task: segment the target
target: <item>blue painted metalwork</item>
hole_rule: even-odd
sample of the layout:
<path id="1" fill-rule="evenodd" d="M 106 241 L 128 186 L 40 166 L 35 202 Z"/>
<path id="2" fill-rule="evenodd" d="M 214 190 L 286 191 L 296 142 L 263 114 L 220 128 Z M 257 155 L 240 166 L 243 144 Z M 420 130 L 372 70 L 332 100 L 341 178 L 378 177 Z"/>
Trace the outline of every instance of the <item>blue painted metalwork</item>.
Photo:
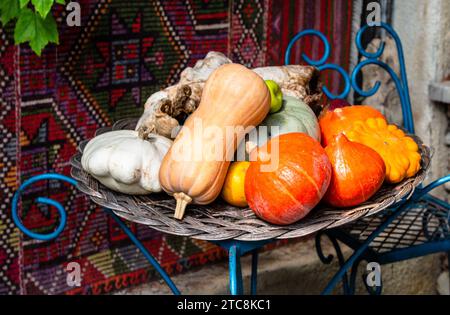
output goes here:
<path id="1" fill-rule="evenodd" d="M 109 214 L 125 233 L 145 257 L 161 276 L 171 290 L 176 296 L 181 294 L 179 290 L 173 282 L 170 277 L 156 260 L 144 246 L 136 237 L 121 219 L 112 211 L 110 209 L 104 208 L 104 211 Z"/>
<path id="2" fill-rule="evenodd" d="M 250 241 L 228 240 L 225 240 L 221 241 L 212 241 L 212 243 L 219 245 L 227 251 L 229 251 L 231 247 L 237 245 L 239 248 L 241 256 L 249 252 L 260 249 L 260 248 L 269 243 L 273 242 L 274 240 L 251 241 Z"/>
<path id="3" fill-rule="evenodd" d="M 404 260 L 410 259 L 433 253 L 450 251 L 450 234 L 448 229 L 450 214 L 450 205 L 430 195 L 426 195 L 418 200 L 410 200 L 405 211 L 392 221 L 387 232 L 390 236 L 386 237 L 378 238 L 376 243 L 371 243 L 367 249 L 360 255 L 359 260 L 364 260 L 368 262 L 376 261 L 382 265 Z M 352 225 L 342 229 L 334 229 L 326 232 L 353 249 L 358 249 L 365 240 L 361 235 L 365 235 L 374 233 L 373 227 L 380 224 L 371 224 L 372 218 L 367 218 L 360 221 L 356 227 L 354 232 L 348 233 L 353 230 Z M 418 226 L 420 216 L 425 217 L 423 228 L 428 230 L 428 223 L 433 221 L 433 233 L 425 233 L 426 240 L 419 238 L 420 229 L 420 225 Z M 378 290 L 367 290 L 371 294 L 380 294 L 383 287 L 379 287 Z M 353 295 L 354 280 L 351 275 L 350 286 Z M 352 272 L 358 267 L 356 262 L 352 267 Z M 380 219 L 389 215 L 379 214 Z M 395 235 L 391 231 L 395 227 Z M 405 225 L 400 222 L 405 222 L 406 226 L 405 231 Z M 420 210 L 424 208 L 425 212 Z"/>
<path id="4" fill-rule="evenodd" d="M 394 40 L 396 44 L 400 73 L 400 80 L 393 70 L 388 65 L 382 65 L 383 68 L 388 71 L 392 78 L 400 83 L 400 85 L 396 84 L 398 92 L 402 101 L 402 110 L 405 128 L 411 133 L 414 133 L 414 126 L 408 84 L 404 55 L 401 40 L 397 33 L 389 24 L 381 23 L 380 27 L 386 31 Z M 357 33 L 355 41 L 359 53 L 371 61 L 375 61 L 383 54 L 386 43 L 382 42 L 376 53 L 370 53 L 365 50 L 362 45 L 361 40 L 364 33 L 371 26 L 365 25 Z M 361 95 L 366 97 L 374 95 L 380 87 L 380 82 L 377 82 L 375 86 L 369 91 L 360 91 L 356 82 L 356 76 L 352 75 L 352 86 Z M 360 72 L 355 67 L 353 73 Z"/>
<path id="5" fill-rule="evenodd" d="M 419 199 L 426 198 L 435 198 L 425 195 L 433 189 L 442 185 L 450 180 L 450 174 L 433 182 L 424 188 L 418 189 L 410 199 L 406 201 L 390 215 L 386 219 L 375 231 L 370 234 L 362 244 L 356 243 L 356 246 L 350 246 L 356 250 L 349 259 L 343 264 L 338 272 L 334 276 L 324 290 L 322 294 L 330 294 L 342 277 L 344 277 L 348 270 L 356 264 L 357 262 L 364 254 L 371 242 L 382 232 L 402 213 L 415 205 Z M 377 255 L 376 260 L 383 264 L 390 263 L 403 260 L 422 256 L 427 254 L 439 252 L 446 252 L 450 251 L 450 239 L 445 239 L 447 240 L 426 243 L 418 246 L 404 248 L 392 251 L 386 254 Z M 351 244 L 351 241 L 345 240 L 347 245 Z M 380 288 L 374 293 L 380 293 L 381 288 Z M 446 207 L 450 208 L 450 205 L 445 203 Z M 336 236 L 340 234 L 332 234 Z"/>
<path id="6" fill-rule="evenodd" d="M 229 267 L 230 287 L 230 291 L 232 295 L 243 295 L 243 285 L 242 270 L 240 260 L 241 256 L 243 252 L 238 242 L 231 242 L 235 243 L 229 247 Z M 252 256 L 251 274 L 250 289 L 250 294 L 255 295 L 257 291 L 257 274 L 258 252 L 258 248 L 251 250 Z M 248 246 L 253 247 L 253 244 Z"/>
<path id="7" fill-rule="evenodd" d="M 243 281 L 242 276 L 240 259 L 241 255 L 239 245 L 236 244 L 231 246 L 229 250 L 229 263 L 230 291 L 232 295 L 243 295 Z"/>
<path id="8" fill-rule="evenodd" d="M 59 174 L 53 173 L 49 173 L 32 177 L 24 182 L 15 193 L 13 197 L 12 204 L 12 217 L 14 222 L 19 229 L 23 233 L 31 238 L 40 240 L 45 241 L 51 240 L 59 236 L 64 229 L 67 221 L 67 216 L 65 211 L 62 205 L 58 202 L 54 200 L 44 197 L 40 197 L 36 199 L 36 202 L 46 204 L 54 207 L 58 210 L 60 217 L 60 221 L 58 226 L 53 232 L 46 234 L 42 234 L 34 232 L 25 227 L 22 223 L 19 217 L 18 212 L 18 204 L 21 193 L 29 186 L 39 181 L 46 180 L 60 180 L 68 183 L 72 185 L 76 185 L 76 181 L 69 177 Z"/>
<path id="9" fill-rule="evenodd" d="M 330 294 L 334 288 L 340 280 L 347 272 L 357 261 L 367 248 L 372 241 L 400 214 L 404 210 L 408 208 L 404 205 L 391 215 L 384 223 L 379 226 L 377 230 L 367 237 L 366 241 L 358 248 L 355 251 L 347 261 L 343 264 L 339 270 L 333 277 L 321 294 Z"/>
<path id="10" fill-rule="evenodd" d="M 23 225 L 18 215 L 18 204 L 21 192 L 23 192 L 26 187 L 36 182 L 44 180 L 60 180 L 75 186 L 77 185 L 77 181 L 72 178 L 56 173 L 47 173 L 32 177 L 24 182 L 15 193 L 12 202 L 12 217 L 14 222 L 20 231 L 31 238 L 46 241 L 52 240 L 59 236 L 65 227 L 67 219 L 66 211 L 60 203 L 54 200 L 44 197 L 37 197 L 36 202 L 50 205 L 56 207 L 60 215 L 60 222 L 57 228 L 54 232 L 47 234 L 41 234 L 31 231 Z M 128 236 L 138 249 L 142 252 L 145 257 L 161 276 L 174 294 L 179 295 L 180 292 L 171 279 L 165 271 L 151 254 L 147 250 L 143 245 L 134 235 L 126 225 L 109 209 L 104 208 L 105 212 L 112 216 L 120 227 Z"/>
<path id="11" fill-rule="evenodd" d="M 361 261 L 361 259 L 357 259 L 359 260 L 356 260 L 351 269 L 350 273 L 349 288 L 349 293 L 347 294 L 353 295 L 355 292 L 356 282 L 356 278 L 358 270 L 359 265 Z"/>
<path id="12" fill-rule="evenodd" d="M 327 64 L 319 66 L 318 68 L 320 71 L 329 70 L 333 70 L 337 71 L 341 75 L 344 80 L 344 89 L 340 94 L 336 95 L 332 94 L 326 86 L 323 86 L 322 89 L 325 94 L 328 98 L 333 100 L 336 99 L 344 99 L 347 97 L 351 90 L 351 82 L 349 77 L 346 71 L 341 67 L 335 64 Z"/>
<path id="13" fill-rule="evenodd" d="M 321 244 L 322 244 L 321 239 L 324 235 L 329 239 L 333 246 L 335 250 L 338 260 L 341 269 L 345 262 L 343 254 L 337 241 L 335 237 L 331 234 L 323 232 L 318 232 L 315 237 L 315 241 L 316 251 L 318 255 L 320 260 L 325 264 L 330 264 L 334 257 L 331 253 L 325 257 Z M 350 294 L 350 285 L 348 279 L 347 272 L 345 272 L 342 277 L 342 285 L 344 294 Z"/>
<path id="14" fill-rule="evenodd" d="M 394 40 L 396 44 L 397 52 L 399 61 L 400 79 L 393 69 L 383 62 L 379 61 L 378 59 L 383 53 L 385 45 L 383 41 L 376 53 L 368 53 L 363 47 L 361 43 L 362 36 L 369 26 L 365 25 L 358 32 L 356 38 L 356 45 L 359 52 L 368 59 L 358 64 L 353 71 L 351 75 L 351 82 L 353 87 L 357 93 L 365 97 L 373 96 L 378 90 L 381 84 L 380 82 L 376 82 L 375 86 L 368 91 L 364 91 L 357 85 L 357 75 L 363 67 L 369 64 L 375 64 L 386 70 L 392 78 L 399 94 L 401 103 L 405 129 L 414 134 L 414 127 L 409 90 L 402 44 L 398 35 L 392 27 L 386 23 L 382 23 L 380 27 L 387 31 Z"/>
<path id="15" fill-rule="evenodd" d="M 368 91 L 364 91 L 359 88 L 356 82 L 357 75 L 362 68 L 368 65 L 377 65 L 386 70 L 389 74 L 394 82 L 399 93 L 400 100 L 402 107 L 402 112 L 404 119 L 403 123 L 406 130 L 410 133 L 414 133 L 414 127 L 412 121 L 407 117 L 412 116 L 411 107 L 407 102 L 407 98 L 406 94 L 410 93 L 401 92 L 403 85 L 393 69 L 383 62 L 379 61 L 380 60 L 367 59 L 358 64 L 353 71 L 351 76 L 351 80 L 353 87 L 357 93 L 366 96 L 375 94 L 378 90 L 380 86 L 380 82 L 377 82 L 373 88 Z"/>
<path id="16" fill-rule="evenodd" d="M 328 40 L 324 34 L 319 31 L 309 29 L 300 32 L 293 37 L 289 43 L 286 50 L 285 55 L 285 64 L 289 66 L 290 62 L 291 50 L 296 42 L 303 37 L 308 36 L 317 36 L 322 42 L 324 46 L 324 53 L 322 57 L 318 60 L 313 60 L 309 58 L 306 54 L 302 53 L 302 58 L 309 64 L 317 67 L 323 65 L 329 57 L 331 49 Z"/>
<path id="17" fill-rule="evenodd" d="M 344 79 L 344 90 L 340 94 L 336 95 L 331 92 L 326 86 L 323 86 L 322 89 L 324 93 L 328 98 L 332 100 L 337 99 L 342 99 L 347 97 L 351 89 L 351 84 L 350 79 L 346 71 L 341 67 L 335 64 L 330 63 L 326 64 L 326 61 L 329 57 L 331 51 L 329 42 L 325 35 L 319 31 L 315 30 L 308 29 L 300 32 L 293 37 L 289 43 L 285 53 L 285 64 L 288 65 L 290 64 L 291 51 L 295 43 L 303 37 L 306 36 L 316 36 L 320 39 L 324 46 L 324 53 L 322 57 L 318 60 L 313 60 L 306 55 L 307 54 L 302 53 L 302 58 L 309 64 L 317 67 L 320 71 L 331 70 L 337 71 Z"/>
<path id="18" fill-rule="evenodd" d="M 417 200 L 423 197 L 434 189 L 450 181 L 450 174 L 434 181 L 426 186 L 427 187 L 417 189 L 416 192 L 413 197 Z M 448 204 L 445 205 L 448 206 Z"/>
<path id="19" fill-rule="evenodd" d="M 225 240 L 223 241 L 214 241 L 213 243 L 218 245 L 227 250 L 229 257 L 229 267 L 230 289 L 231 294 L 236 295 L 243 294 L 243 284 L 240 259 L 242 255 L 251 252 L 252 254 L 252 268 L 250 288 L 250 294 L 256 294 L 257 288 L 257 274 L 258 252 L 260 248 L 269 243 L 275 240 L 251 241 Z"/>

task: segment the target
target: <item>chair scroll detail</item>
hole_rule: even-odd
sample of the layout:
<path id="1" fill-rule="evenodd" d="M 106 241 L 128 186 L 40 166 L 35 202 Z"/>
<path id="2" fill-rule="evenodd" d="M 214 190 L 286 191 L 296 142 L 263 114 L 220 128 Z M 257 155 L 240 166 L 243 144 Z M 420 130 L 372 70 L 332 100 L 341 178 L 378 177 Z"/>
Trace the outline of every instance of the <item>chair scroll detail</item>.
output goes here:
<path id="1" fill-rule="evenodd" d="M 34 232 L 25 227 L 19 217 L 18 210 L 18 205 L 21 193 L 29 186 L 39 181 L 48 180 L 60 180 L 75 186 L 77 185 L 77 181 L 70 177 L 56 173 L 46 173 L 32 177 L 24 182 L 14 194 L 12 202 L 12 217 L 15 224 L 20 231 L 31 238 L 43 241 L 49 241 L 57 238 L 65 228 L 67 220 L 67 213 L 63 206 L 58 202 L 46 197 L 37 197 L 36 202 L 53 206 L 58 210 L 60 218 L 58 227 L 53 232 L 46 234 L 42 234 Z M 108 209 L 104 209 L 107 214 L 111 215 L 114 220 L 140 251 L 149 262 L 161 276 L 174 294 L 179 296 L 180 292 L 166 272 L 146 248 L 134 235 L 128 227 L 121 220 L 118 216 Z"/>
<path id="2" fill-rule="evenodd" d="M 349 76 L 345 70 L 341 67 L 335 64 L 331 63 L 326 63 L 330 55 L 331 50 L 329 42 L 325 35 L 319 31 L 310 29 L 299 32 L 293 37 L 289 43 L 286 50 L 285 55 L 285 64 L 290 65 L 291 51 L 295 43 L 302 38 L 306 36 L 315 36 L 320 39 L 324 46 L 324 53 L 319 60 L 314 60 L 310 58 L 304 53 L 302 53 L 302 57 L 305 61 L 307 63 L 318 68 L 320 71 L 331 70 L 338 72 L 342 77 L 344 81 L 344 90 L 339 94 L 334 94 L 325 86 L 322 87 L 323 92 L 328 98 L 332 100 L 337 99 L 342 99 L 347 97 L 351 89 L 351 84 Z"/>
<path id="3" fill-rule="evenodd" d="M 25 227 L 19 217 L 18 210 L 18 204 L 20 197 L 21 193 L 29 186 L 39 181 L 48 180 L 60 180 L 68 183 L 72 185 L 76 186 L 77 182 L 73 179 L 69 177 L 60 174 L 54 173 L 46 173 L 48 174 L 43 174 L 32 177 L 24 182 L 15 193 L 13 197 L 12 204 L 12 217 L 15 224 L 19 229 L 23 233 L 31 238 L 44 241 L 48 241 L 57 238 L 61 233 L 64 229 L 67 221 L 67 215 L 65 210 L 62 205 L 58 202 L 54 200 L 50 199 L 46 197 L 38 197 L 36 200 L 37 203 L 41 203 L 49 205 L 54 207 L 59 211 L 60 221 L 58 226 L 53 232 L 46 234 L 42 234 L 34 232 Z"/>
<path id="4" fill-rule="evenodd" d="M 355 39 L 356 45 L 359 53 L 367 59 L 359 63 L 353 70 L 351 74 L 351 84 L 355 91 L 362 96 L 367 97 L 371 96 L 377 93 L 381 85 L 379 81 L 368 91 L 364 91 L 359 87 L 357 78 L 360 71 L 366 66 L 371 64 L 379 66 L 388 72 L 394 82 L 399 95 L 402 109 L 403 123 L 406 130 L 410 133 L 414 134 L 414 127 L 408 83 L 402 44 L 398 35 L 392 27 L 384 22 L 379 26 L 388 32 L 387 33 L 395 40 L 399 64 L 400 78 L 390 66 L 378 59 L 383 55 L 385 44 L 383 41 L 375 53 L 368 53 L 363 47 L 361 42 L 363 34 L 370 27 L 367 25 L 363 26 L 358 32 Z"/>
<path id="5" fill-rule="evenodd" d="M 340 246 L 338 242 L 335 237 L 328 233 L 321 231 L 316 234 L 315 239 L 315 245 L 317 254 L 322 263 L 329 265 L 333 260 L 334 256 L 331 254 L 325 256 L 322 247 L 322 236 L 326 236 L 332 244 L 334 249 L 335 250 L 339 265 L 341 267 L 345 264 L 345 259 Z M 342 278 L 342 286 L 344 294 L 350 294 L 350 286 L 347 273 L 345 273 Z"/>

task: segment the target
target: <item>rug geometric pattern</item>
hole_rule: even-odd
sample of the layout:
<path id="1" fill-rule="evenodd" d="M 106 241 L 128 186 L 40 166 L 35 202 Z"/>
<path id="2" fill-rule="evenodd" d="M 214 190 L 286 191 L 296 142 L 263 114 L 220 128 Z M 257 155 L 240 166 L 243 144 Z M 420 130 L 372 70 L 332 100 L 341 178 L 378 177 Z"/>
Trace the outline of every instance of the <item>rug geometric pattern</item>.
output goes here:
<path id="1" fill-rule="evenodd" d="M 112 220 L 112 219 L 75 189 L 64 183 L 53 181 L 36 184 L 23 192 L 20 215 L 25 225 L 36 232 L 47 233 L 54 230 L 59 221 L 56 211 L 44 205 L 34 204 L 34 198 L 47 195 L 63 204 L 68 215 L 66 228 L 56 240 L 45 242 L 32 240 L 18 232 L 11 220 L 10 209 L 12 196 L 19 184 L 32 176 L 47 172 L 70 173 L 69 160 L 82 140 L 93 136 L 95 130 L 122 118 L 140 116 L 146 98 L 154 92 L 177 81 L 180 73 L 187 66 L 191 66 L 211 50 L 223 52 L 236 62 L 252 67 L 283 63 L 281 57 L 287 43 L 282 35 L 288 22 L 289 35 L 306 24 L 290 13 L 292 6 L 300 10 L 292 1 L 262 0 L 258 1 L 240 0 L 215 1 L 205 0 L 163 0 L 146 1 L 80 0 L 82 27 L 70 27 L 65 24 L 66 10 L 54 12 L 59 28 L 60 44 L 47 47 L 39 58 L 26 45 L 13 46 L 12 28 L 0 29 L 0 200 L 0 294 L 101 294 L 139 284 L 156 277 L 146 260 Z M 179 273 L 193 267 L 225 258 L 225 252 L 210 243 L 163 234 L 140 225 L 130 224 L 131 229 L 170 274 Z M 82 287 L 68 286 L 66 267 L 69 262 L 79 262 L 82 272 Z M 343 1 L 336 1 L 334 13 L 340 9 L 351 10 Z M 322 2 L 311 9 L 323 11 L 325 6 Z M 340 29 L 333 32 L 335 42 L 339 37 Z M 344 24 L 351 14 L 339 17 Z"/>

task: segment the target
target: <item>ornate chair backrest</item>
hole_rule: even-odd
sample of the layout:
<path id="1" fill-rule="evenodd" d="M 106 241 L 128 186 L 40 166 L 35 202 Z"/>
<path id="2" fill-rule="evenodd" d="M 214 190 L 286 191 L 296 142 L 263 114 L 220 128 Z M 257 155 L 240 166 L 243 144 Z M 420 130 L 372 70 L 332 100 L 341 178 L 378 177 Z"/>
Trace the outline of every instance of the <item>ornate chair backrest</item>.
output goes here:
<path id="1" fill-rule="evenodd" d="M 398 35 L 392 27 L 385 23 L 383 23 L 379 26 L 384 29 L 395 41 L 397 50 L 400 73 L 400 78 L 391 67 L 377 59 L 384 53 L 385 44 L 383 41 L 375 53 L 368 53 L 362 46 L 361 41 L 363 33 L 370 27 L 367 25 L 363 26 L 358 32 L 355 39 L 356 45 L 359 53 L 366 58 L 355 66 L 350 75 L 340 66 L 332 63 L 326 63 L 331 52 L 330 44 L 324 34 L 319 31 L 310 29 L 302 31 L 295 35 L 289 43 L 285 53 L 285 63 L 287 66 L 290 62 L 291 51 L 295 43 L 302 37 L 311 35 L 316 36 L 321 40 L 324 46 L 324 55 L 318 60 L 312 60 L 302 52 L 302 57 L 306 63 L 316 67 L 320 70 L 333 70 L 338 72 L 342 77 L 344 81 L 344 90 L 338 95 L 331 93 L 327 87 L 323 85 L 323 91 L 329 99 L 342 99 L 347 97 L 350 92 L 352 87 L 359 94 L 364 97 L 368 97 L 374 95 L 380 87 L 381 83 L 377 82 L 370 90 L 364 91 L 358 84 L 357 76 L 364 66 L 371 64 L 377 65 L 387 71 L 394 82 L 399 95 L 402 109 L 403 123 L 405 129 L 410 133 L 414 133 L 414 125 L 406 71 L 403 50 L 401 41 Z"/>

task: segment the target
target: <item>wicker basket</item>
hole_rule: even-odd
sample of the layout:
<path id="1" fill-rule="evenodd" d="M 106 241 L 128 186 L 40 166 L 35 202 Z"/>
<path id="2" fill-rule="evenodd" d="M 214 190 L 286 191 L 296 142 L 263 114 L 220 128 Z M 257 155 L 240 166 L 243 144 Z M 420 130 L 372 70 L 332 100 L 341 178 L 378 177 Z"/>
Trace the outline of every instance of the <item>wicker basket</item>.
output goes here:
<path id="1" fill-rule="evenodd" d="M 188 236 L 199 239 L 212 241 L 233 239 L 244 241 L 256 241 L 272 239 L 284 239 L 301 237 L 324 229 L 328 229 L 344 225 L 363 217 L 373 215 L 397 203 L 404 198 L 409 198 L 424 179 L 430 164 L 431 154 L 430 150 L 417 136 L 410 135 L 419 145 L 421 156 L 421 169 L 415 176 L 395 185 L 385 185 L 367 202 L 357 207 L 346 209 L 332 209 L 318 206 L 306 217 L 297 223 L 286 226 L 277 226 L 258 219 L 251 209 L 236 208 L 227 204 L 219 199 L 213 203 L 205 206 L 189 205 L 184 218 L 181 222 L 173 218 L 175 203 L 174 198 L 163 193 L 144 196 L 132 196 L 112 191 L 100 183 L 84 171 L 81 166 L 81 156 L 87 140 L 80 144 L 78 152 L 71 160 L 72 169 L 70 174 L 79 181 L 77 188 L 87 195 L 96 203 L 113 211 L 119 216 L 127 220 L 146 225 L 161 232 L 182 236 Z M 137 120 L 133 119 L 119 120 L 112 128 L 102 128 L 97 131 L 97 135 L 111 130 L 134 129 Z"/>

